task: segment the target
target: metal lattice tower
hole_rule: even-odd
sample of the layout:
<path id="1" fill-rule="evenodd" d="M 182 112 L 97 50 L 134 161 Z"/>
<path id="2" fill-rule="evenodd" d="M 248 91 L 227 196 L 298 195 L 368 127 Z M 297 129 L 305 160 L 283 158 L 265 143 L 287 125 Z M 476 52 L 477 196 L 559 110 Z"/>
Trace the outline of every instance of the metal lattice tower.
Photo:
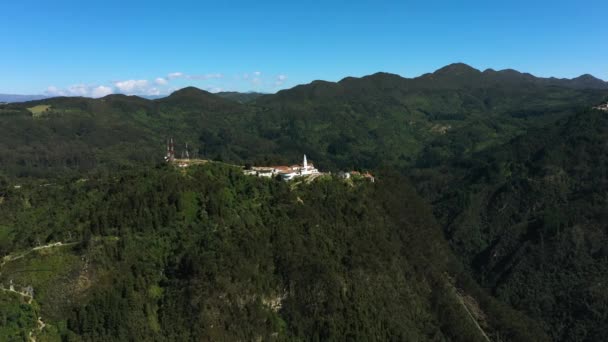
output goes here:
<path id="1" fill-rule="evenodd" d="M 170 162 L 174 161 L 175 157 L 175 153 L 174 148 L 173 138 L 169 138 L 168 140 L 167 138 L 167 153 L 165 157 L 165 160 L 169 162 Z"/>

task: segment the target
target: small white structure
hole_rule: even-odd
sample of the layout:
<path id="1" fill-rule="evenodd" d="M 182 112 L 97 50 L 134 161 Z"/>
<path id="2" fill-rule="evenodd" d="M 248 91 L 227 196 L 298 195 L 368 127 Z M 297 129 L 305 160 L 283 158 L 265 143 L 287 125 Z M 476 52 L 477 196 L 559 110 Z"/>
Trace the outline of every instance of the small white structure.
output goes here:
<path id="1" fill-rule="evenodd" d="M 608 103 L 600 105 L 596 107 L 593 108 L 595 109 L 603 111 L 608 111 Z"/>
<path id="2" fill-rule="evenodd" d="M 257 172 L 257 175 L 260 177 L 272 178 L 277 173 L 273 170 L 261 170 Z"/>
<path id="3" fill-rule="evenodd" d="M 288 172 L 286 173 L 281 173 L 280 175 L 282 180 L 287 181 L 291 180 L 298 176 L 299 175 L 295 172 Z"/>
<path id="4" fill-rule="evenodd" d="M 338 177 L 345 179 L 350 179 L 351 177 L 351 176 L 350 172 L 345 172 L 341 171 L 338 173 Z"/>
<path id="5" fill-rule="evenodd" d="M 270 178 L 276 176 L 280 176 L 282 180 L 288 181 L 298 177 L 302 177 L 307 176 L 320 174 L 320 172 L 315 168 L 313 164 L 309 164 L 306 155 L 304 155 L 302 165 L 282 166 L 253 167 L 249 170 L 243 170 L 244 174 L 249 175 L 255 175 L 261 177 L 265 177 Z"/>
<path id="6" fill-rule="evenodd" d="M 301 176 L 308 175 L 318 174 L 319 172 L 311 163 L 310 167 L 307 162 L 307 158 L 306 155 L 304 155 L 303 160 L 303 165 L 301 169 L 300 170 L 300 174 Z"/>

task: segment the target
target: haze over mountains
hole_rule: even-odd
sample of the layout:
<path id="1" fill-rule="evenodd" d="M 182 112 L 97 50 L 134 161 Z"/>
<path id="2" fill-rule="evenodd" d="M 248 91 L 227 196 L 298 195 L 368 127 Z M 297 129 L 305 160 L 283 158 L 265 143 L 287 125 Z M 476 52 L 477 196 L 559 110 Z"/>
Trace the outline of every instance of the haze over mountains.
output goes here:
<path id="1" fill-rule="evenodd" d="M 5 94 L 0 94 L 0 102 L 4 102 L 8 103 L 15 102 L 23 102 L 37 100 L 47 98 L 50 96 L 40 95 L 27 95 Z"/>

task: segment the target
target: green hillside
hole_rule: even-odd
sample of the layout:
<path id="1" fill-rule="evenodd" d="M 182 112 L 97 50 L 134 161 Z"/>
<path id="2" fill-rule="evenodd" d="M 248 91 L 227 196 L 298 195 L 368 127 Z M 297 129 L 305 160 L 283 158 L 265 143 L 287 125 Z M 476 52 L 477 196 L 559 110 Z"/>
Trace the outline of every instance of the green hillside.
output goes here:
<path id="1" fill-rule="evenodd" d="M 0 269 L 0 283 L 33 287 L 35 295 L 31 304 L 21 304 L 19 314 L 27 320 L 28 310 L 35 310 L 46 326 L 40 331 L 21 324 L 22 334 L 29 331 L 51 340 L 239 340 L 327 340 L 360 339 L 383 340 L 484 341 L 486 336 L 515 341 L 538 341 L 548 339 L 533 321 L 490 298 L 469 279 L 450 252 L 428 208 L 401 177 L 388 175 L 381 181 L 350 184 L 342 180 L 328 178 L 294 188 L 287 183 L 244 176 L 239 169 L 212 163 L 182 172 L 169 167 L 133 171 L 75 181 L 67 179 L 44 187 L 34 183 L 6 192 L 0 210 L 6 237 L 2 249 L 10 251 Z M 14 325 L 2 325 L 0 335 L 15 330 Z M 31 249 L 39 243 L 47 247 Z"/>
<path id="2" fill-rule="evenodd" d="M 436 216 L 440 218 L 452 247 L 465 261 L 476 275 L 482 286 L 490 288 L 496 297 L 542 321 L 554 340 L 567 341 L 599 341 L 608 336 L 605 323 L 608 312 L 608 299 L 602 285 L 608 281 L 608 233 L 605 228 L 608 216 L 606 195 L 608 181 L 607 164 L 608 115 L 599 111 L 586 111 L 564 119 L 541 129 L 535 129 L 503 146 L 485 151 L 469 159 L 449 164 L 437 169 L 417 170 L 415 179 L 419 188 L 434 204 Z"/>
<path id="3" fill-rule="evenodd" d="M 607 83 L 587 75 L 572 79 L 539 78 L 512 70 L 477 70 L 463 64 L 455 64 L 412 79 L 384 73 L 332 82 L 320 81 L 248 100 L 215 95 L 190 86 L 161 99 L 150 100 L 134 96 L 112 95 L 97 99 L 64 97 L 0 105 L 0 302 L 0 340 L 78 341 L 133 340 L 139 341 L 238 340 L 595 341 L 607 340 L 608 298 L 604 289 L 608 267 L 606 220 L 608 115 L 590 108 L 608 100 Z M 375 173 L 376 183 L 346 181 L 326 176 L 308 184 L 245 177 L 234 165 L 296 162 L 304 152 L 323 171 L 367 169 Z M 175 138 L 177 155 L 188 142 L 191 155 L 216 162 L 177 171 L 162 161 L 167 137 Z M 35 298 L 24 294 L 31 286 Z"/>
<path id="4" fill-rule="evenodd" d="M 254 101 L 258 98 L 267 94 L 262 93 L 251 92 L 232 92 L 226 91 L 215 93 L 215 95 L 224 98 L 240 103 L 249 103 Z"/>
<path id="5" fill-rule="evenodd" d="M 175 137 L 179 151 L 187 142 L 193 155 L 239 163 L 293 162 L 305 152 L 324 169 L 356 168 L 375 168 L 383 164 L 405 169 L 420 161 L 426 164 L 452 157 L 463 157 L 492 146 L 499 145 L 523 133 L 530 127 L 547 123 L 574 112 L 600 103 L 608 94 L 607 89 L 587 78 L 571 80 L 542 79 L 512 71 L 479 71 L 462 64 L 455 64 L 412 80 L 382 73 L 360 78 L 348 78 L 336 83 L 317 81 L 275 94 L 259 97 L 253 103 L 241 104 L 195 88 L 185 88 L 163 99 L 149 100 L 133 96 L 112 95 L 99 99 L 75 98 L 56 98 L 19 104 L 0 105 L 0 116 L 4 122 L 0 129 L 0 161 L 8 174 L 16 176 L 44 176 L 103 168 L 112 169 L 138 164 L 152 165 L 161 159 L 167 137 Z M 43 112 L 33 114 L 30 108 L 46 108 Z"/>

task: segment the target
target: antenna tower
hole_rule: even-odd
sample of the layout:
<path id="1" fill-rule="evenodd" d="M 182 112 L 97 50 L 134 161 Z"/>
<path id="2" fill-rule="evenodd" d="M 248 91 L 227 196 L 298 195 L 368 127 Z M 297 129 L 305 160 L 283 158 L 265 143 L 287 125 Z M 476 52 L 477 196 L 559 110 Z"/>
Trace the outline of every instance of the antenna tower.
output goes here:
<path id="1" fill-rule="evenodd" d="M 175 157 L 175 153 L 174 148 L 173 138 L 169 138 L 167 141 L 167 153 L 166 158 L 165 156 L 166 161 L 170 162 L 174 161 Z"/>

